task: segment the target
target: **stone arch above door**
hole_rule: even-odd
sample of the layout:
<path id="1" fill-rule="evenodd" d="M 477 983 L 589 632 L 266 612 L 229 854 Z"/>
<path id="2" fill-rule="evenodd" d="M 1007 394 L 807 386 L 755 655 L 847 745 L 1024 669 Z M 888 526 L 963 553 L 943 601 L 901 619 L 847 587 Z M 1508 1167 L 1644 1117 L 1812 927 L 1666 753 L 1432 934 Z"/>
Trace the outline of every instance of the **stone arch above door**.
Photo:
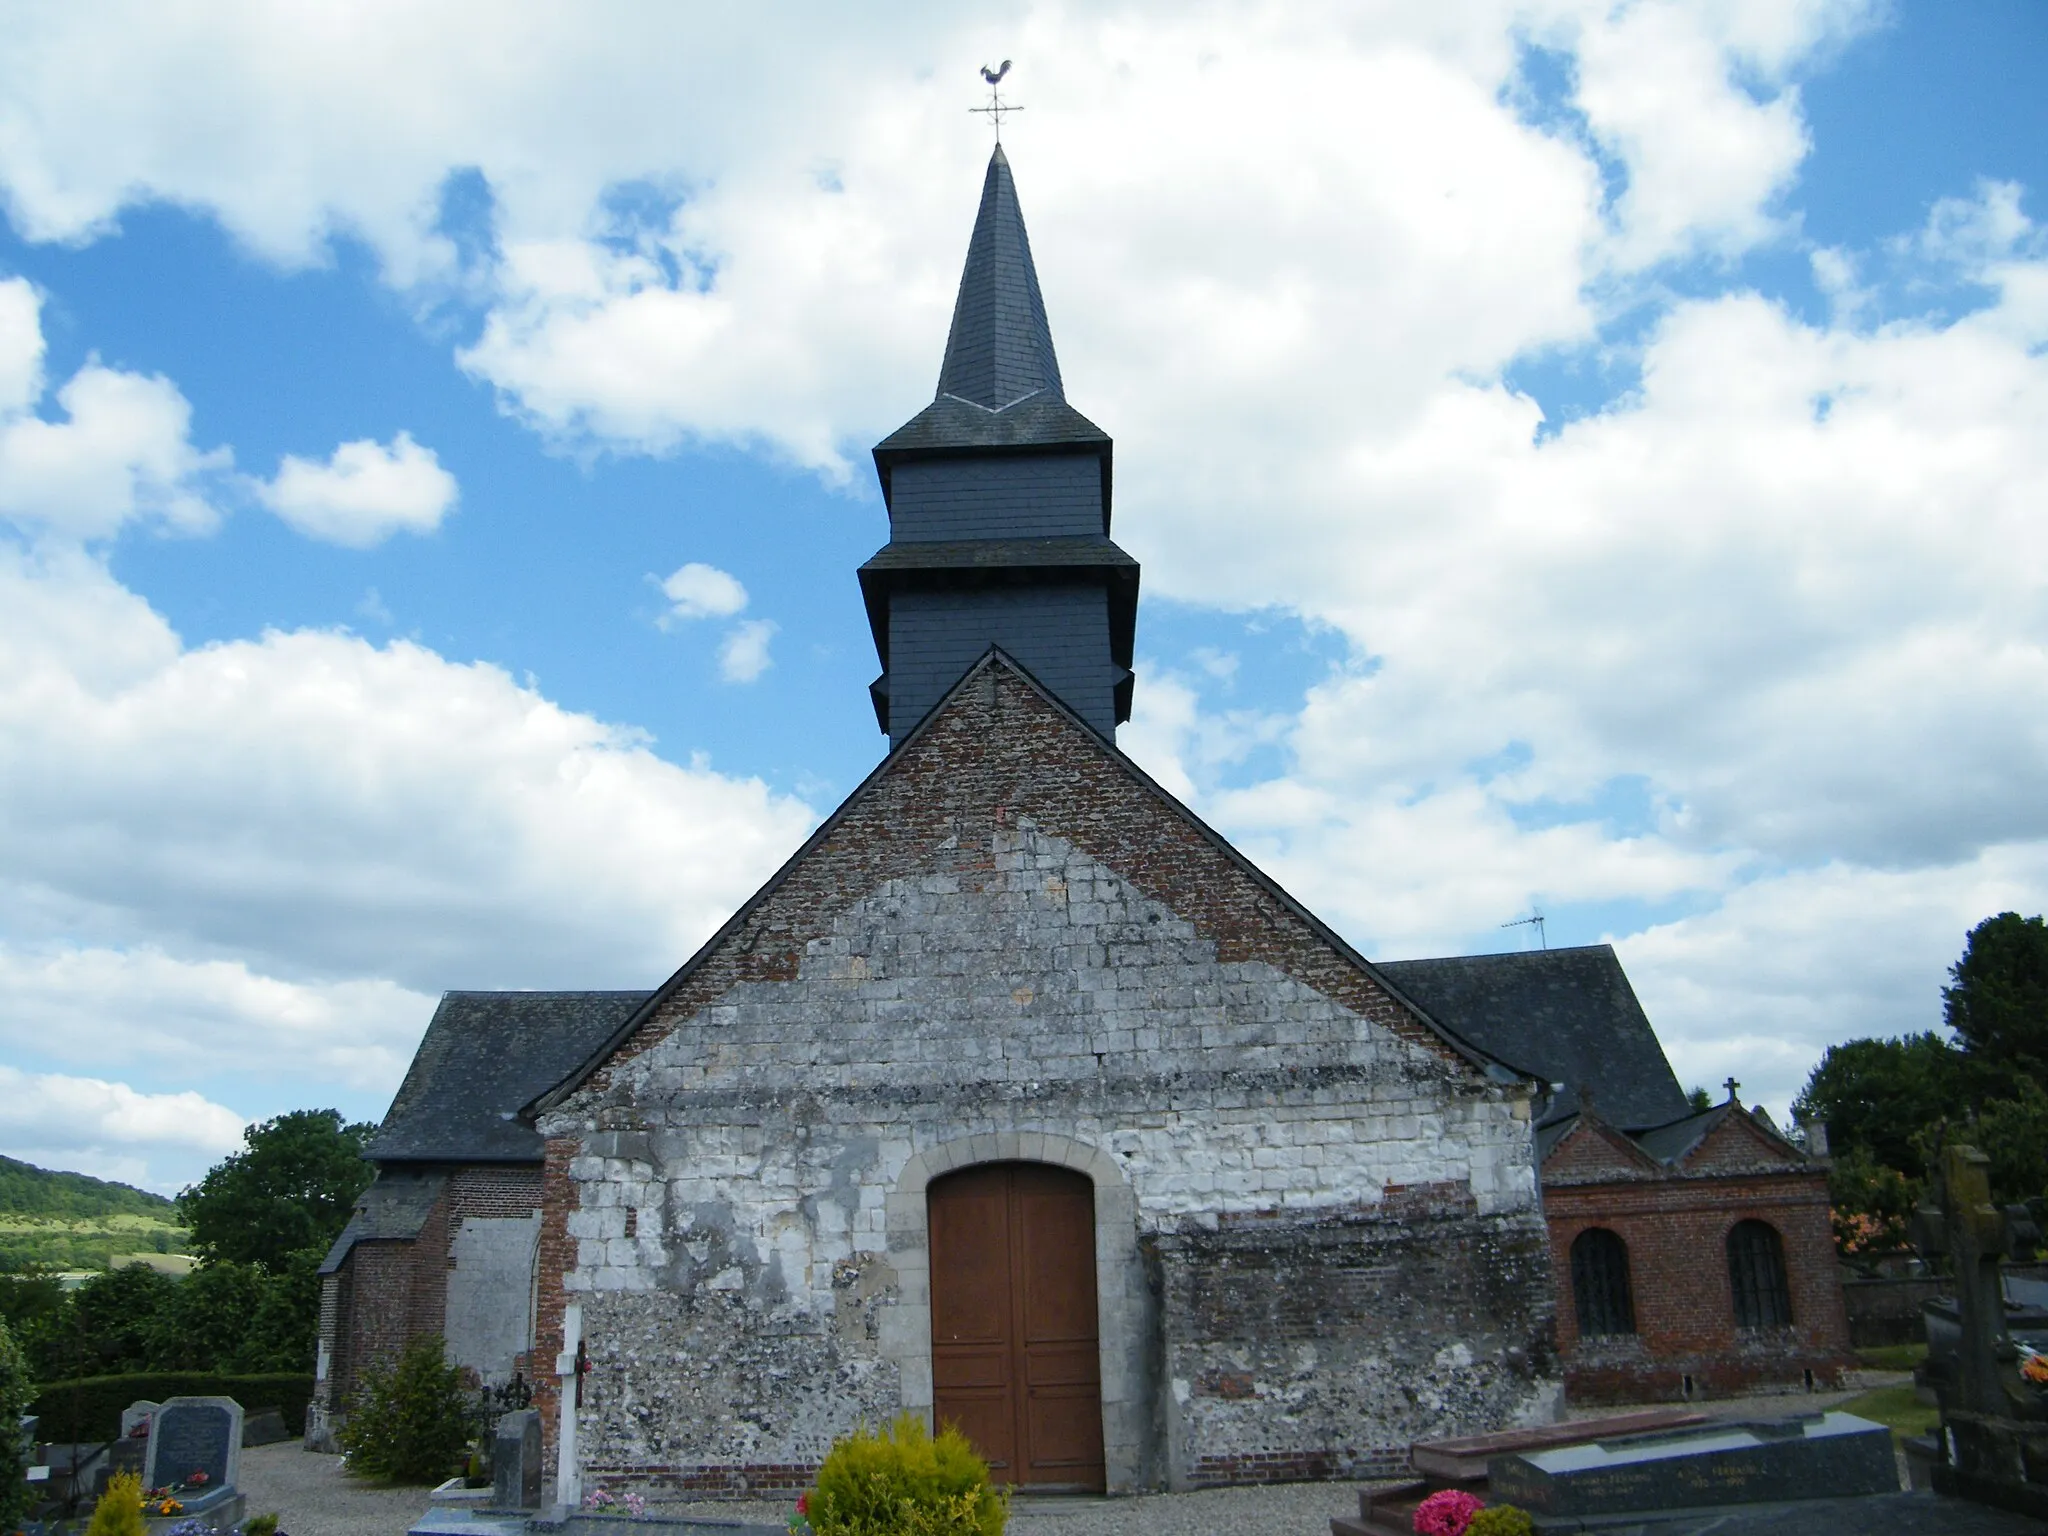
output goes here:
<path id="1" fill-rule="evenodd" d="M 929 1418 L 933 1399 L 929 1256 L 928 1185 L 945 1174 L 989 1162 L 1034 1162 L 1070 1168 L 1090 1178 L 1095 1190 L 1095 1246 L 1106 1482 L 1113 1493 L 1149 1486 L 1148 1469 L 1157 1464 L 1148 1341 L 1154 1328 L 1139 1254 L 1135 1195 L 1113 1156 L 1085 1142 L 1049 1132 L 1007 1132 L 968 1136 L 916 1153 L 907 1161 L 886 1201 L 888 1258 L 897 1275 L 899 1300 L 882 1322 L 881 1351 L 899 1367 L 903 1406 Z"/>

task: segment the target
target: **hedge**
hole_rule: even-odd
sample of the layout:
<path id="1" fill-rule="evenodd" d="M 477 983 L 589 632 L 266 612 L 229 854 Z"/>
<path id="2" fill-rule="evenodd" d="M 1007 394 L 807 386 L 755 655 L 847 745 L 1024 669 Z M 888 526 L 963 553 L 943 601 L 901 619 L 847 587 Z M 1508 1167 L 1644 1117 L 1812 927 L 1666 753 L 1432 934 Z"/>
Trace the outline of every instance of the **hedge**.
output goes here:
<path id="1" fill-rule="evenodd" d="M 305 1412 L 315 1384 L 312 1375 L 293 1373 L 234 1375 L 197 1372 L 146 1372 L 72 1379 L 43 1385 L 28 1411 L 41 1419 L 36 1435 L 44 1442 L 103 1441 L 119 1437 L 121 1412 L 136 1400 L 162 1401 L 173 1396 L 225 1396 L 235 1399 L 249 1414 L 264 1408 L 279 1408 L 291 1435 L 303 1435 Z"/>

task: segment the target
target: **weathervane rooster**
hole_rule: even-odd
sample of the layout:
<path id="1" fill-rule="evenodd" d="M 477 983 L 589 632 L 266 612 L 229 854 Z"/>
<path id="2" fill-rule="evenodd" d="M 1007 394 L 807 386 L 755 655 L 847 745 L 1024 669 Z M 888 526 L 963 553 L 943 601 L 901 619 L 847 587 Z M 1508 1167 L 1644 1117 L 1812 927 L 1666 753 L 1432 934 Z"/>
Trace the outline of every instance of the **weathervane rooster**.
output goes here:
<path id="1" fill-rule="evenodd" d="M 972 112 L 989 116 L 995 131 L 996 144 L 1000 145 L 1000 132 L 1001 120 L 1004 113 L 1024 110 L 1021 106 L 1004 103 L 1000 97 L 999 86 L 1012 67 L 1012 61 L 1006 58 L 999 66 L 993 69 L 986 65 L 981 66 L 980 72 L 990 91 L 990 101 L 987 106 L 968 109 Z"/>

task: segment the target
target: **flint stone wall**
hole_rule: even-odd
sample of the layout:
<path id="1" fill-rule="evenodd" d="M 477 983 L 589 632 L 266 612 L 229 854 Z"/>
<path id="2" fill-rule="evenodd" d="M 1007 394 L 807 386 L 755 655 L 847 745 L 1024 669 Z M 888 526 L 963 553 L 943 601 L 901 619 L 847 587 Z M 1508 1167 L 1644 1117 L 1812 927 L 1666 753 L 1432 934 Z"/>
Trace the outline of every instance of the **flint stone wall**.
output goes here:
<path id="1" fill-rule="evenodd" d="M 981 837 L 957 839 L 930 872 L 885 880 L 820 924 L 787 975 L 738 981 L 706 1004 L 661 1017 L 636 1048 L 540 1123 L 552 1146 L 571 1151 L 560 1285 L 582 1302 L 590 1362 L 579 1429 L 586 1476 L 639 1475 L 732 1492 L 801 1486 L 836 1433 L 932 1401 L 924 1183 L 952 1167 L 1010 1157 L 1080 1166 L 1095 1180 L 1105 1439 L 1111 1489 L 1347 1472 L 1383 1463 L 1419 1435 L 1460 1433 L 1545 1415 L 1556 1388 L 1546 1373 L 1550 1294 L 1525 1099 L 1461 1062 L 1346 1006 L 1263 959 L 1221 959 L 1217 942 L 1072 843 L 1000 813 Z M 1252 1292 L 1202 1289 L 1202 1276 L 1245 1262 L 1224 1229 L 1252 1220 L 1273 1277 L 1321 1296 L 1313 1340 L 1273 1338 Z M 1402 1297 L 1444 1298 L 1442 1310 L 1396 1303 Z M 1223 1373 L 1249 1384 L 1212 1393 Z"/>

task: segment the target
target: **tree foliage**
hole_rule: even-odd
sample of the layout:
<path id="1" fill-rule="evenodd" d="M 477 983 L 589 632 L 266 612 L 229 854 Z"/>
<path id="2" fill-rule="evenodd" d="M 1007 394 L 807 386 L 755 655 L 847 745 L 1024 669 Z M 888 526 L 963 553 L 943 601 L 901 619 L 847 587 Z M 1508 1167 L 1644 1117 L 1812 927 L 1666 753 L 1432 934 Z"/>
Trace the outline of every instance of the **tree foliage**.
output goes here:
<path id="1" fill-rule="evenodd" d="M 1931 1031 L 1895 1039 L 1857 1039 L 1829 1048 L 1794 1104 L 1794 1114 L 1826 1122 L 1834 1161 L 1829 1183 L 1838 1247 L 1850 1259 L 1903 1244 L 1906 1217 L 1928 1184 L 1932 1160 L 1945 1140 L 1966 1141 L 1986 1152 L 1994 1198 L 2002 1202 L 2048 1201 L 2048 996 L 2048 923 L 2009 912 L 1988 918 L 1971 930 L 1942 994 L 1953 1041 Z"/>
<path id="2" fill-rule="evenodd" d="M 1943 989 L 1946 1021 L 1974 1056 L 1988 1063 L 2039 1076 L 2048 1073 L 2048 925 L 2040 914 L 2026 919 L 2011 911 L 1987 919 L 1970 932 L 1962 956 L 1950 970 L 1951 985 Z"/>
<path id="3" fill-rule="evenodd" d="M 35 1487 L 27 1482 L 23 1438 L 15 1429 L 33 1401 L 34 1391 L 27 1359 L 4 1323 L 0 1323 L 0 1430 L 7 1431 L 0 1434 L 0 1530 L 16 1531 L 29 1513 L 35 1497 Z"/>
<path id="4" fill-rule="evenodd" d="M 1857 1039 L 1829 1048 L 1794 1104 L 1794 1115 L 1824 1120 L 1835 1156 L 1859 1154 L 1916 1180 L 1926 1176 L 1925 1152 L 1917 1142 L 1926 1128 L 1967 1117 L 1984 1092 L 1988 1074 L 1983 1063 L 1931 1032 L 1894 1039 Z"/>
<path id="5" fill-rule="evenodd" d="M 0 1156 L 0 1210 L 10 1214 L 73 1217 L 90 1217 L 122 1214 L 159 1217 L 168 1220 L 174 1216 L 173 1203 L 165 1197 L 123 1184 L 96 1179 L 82 1174 L 49 1170 L 10 1158 Z"/>
<path id="6" fill-rule="evenodd" d="M 374 1125 L 345 1123 L 337 1110 L 295 1111 L 252 1126 L 244 1132 L 245 1147 L 210 1170 L 199 1184 L 182 1192 L 177 1203 L 199 1253 L 210 1261 L 230 1261 L 272 1271 L 287 1269 L 292 1255 L 316 1248 L 324 1252 L 345 1225 L 355 1202 L 374 1176 L 362 1153 Z"/>

